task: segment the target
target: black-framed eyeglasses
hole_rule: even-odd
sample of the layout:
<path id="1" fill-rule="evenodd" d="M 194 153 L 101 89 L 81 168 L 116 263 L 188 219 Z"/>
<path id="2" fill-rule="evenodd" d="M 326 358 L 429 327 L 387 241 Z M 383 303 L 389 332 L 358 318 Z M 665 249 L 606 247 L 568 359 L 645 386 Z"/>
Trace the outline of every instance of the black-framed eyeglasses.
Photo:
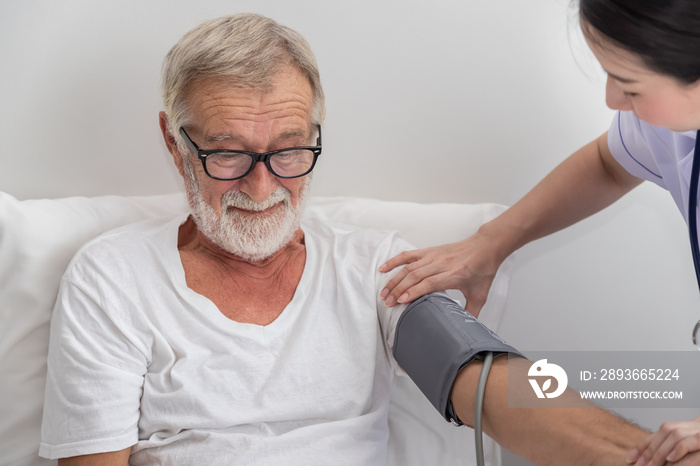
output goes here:
<path id="1" fill-rule="evenodd" d="M 318 136 L 315 146 L 304 146 L 287 148 L 263 153 L 259 153 L 236 150 L 202 150 L 190 138 L 182 126 L 179 131 L 190 148 L 200 160 L 206 174 L 210 177 L 217 180 L 234 180 L 242 178 L 249 174 L 258 162 L 264 162 L 269 171 L 274 175 L 280 178 L 295 178 L 305 176 L 312 171 L 322 150 L 321 131 L 321 126 L 317 124 Z"/>

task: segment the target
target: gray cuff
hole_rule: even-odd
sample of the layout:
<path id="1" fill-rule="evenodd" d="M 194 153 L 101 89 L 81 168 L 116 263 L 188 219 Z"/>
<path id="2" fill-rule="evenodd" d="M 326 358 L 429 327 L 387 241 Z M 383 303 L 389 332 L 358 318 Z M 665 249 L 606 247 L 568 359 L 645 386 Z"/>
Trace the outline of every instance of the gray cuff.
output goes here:
<path id="1" fill-rule="evenodd" d="M 433 405 L 446 420 L 461 425 L 450 400 L 450 395 L 453 383 L 460 370 L 475 359 L 483 360 L 486 352 L 492 352 L 494 356 L 509 353 L 524 357 L 523 355 L 482 324 L 453 300 L 441 295 L 431 294 L 423 297 L 409 304 L 397 322 L 393 351 L 395 359 Z"/>

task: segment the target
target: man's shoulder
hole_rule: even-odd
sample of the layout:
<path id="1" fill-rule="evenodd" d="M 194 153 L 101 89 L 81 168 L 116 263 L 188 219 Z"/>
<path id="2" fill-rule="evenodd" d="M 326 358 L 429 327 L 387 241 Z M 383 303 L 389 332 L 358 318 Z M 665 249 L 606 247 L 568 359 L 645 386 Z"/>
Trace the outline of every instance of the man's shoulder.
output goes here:
<path id="1" fill-rule="evenodd" d="M 302 227 L 306 234 L 310 234 L 318 238 L 333 239 L 339 239 L 350 241 L 367 241 L 378 242 L 385 241 L 398 236 L 397 230 L 390 230 L 364 227 L 318 216 L 308 215 L 303 218 L 301 223 Z"/>
<path id="2" fill-rule="evenodd" d="M 319 217 L 307 217 L 302 220 L 301 226 L 306 236 L 315 244 L 318 249 L 327 251 L 335 256 L 340 255 L 356 259 L 360 257 L 371 258 L 375 261 L 382 261 L 403 250 L 413 249 L 412 245 L 405 241 L 396 230 L 372 229 Z"/>
<path id="3" fill-rule="evenodd" d="M 178 228 L 181 223 L 186 219 L 186 215 L 182 214 L 156 217 L 127 224 L 105 232 L 95 238 L 87 244 L 98 243 L 108 244 L 112 242 L 132 242 L 147 241 L 151 239 L 156 239 L 165 234 L 171 233 Z"/>
<path id="4" fill-rule="evenodd" d="M 81 263 L 99 263 L 103 262 L 113 264 L 120 261 L 126 262 L 144 257 L 147 251 L 154 251 L 157 255 L 157 250 L 168 246 L 171 241 L 176 245 L 177 229 L 186 217 L 181 214 L 172 216 L 158 217 L 131 223 L 103 233 L 84 244 L 75 255 L 70 265 Z"/>

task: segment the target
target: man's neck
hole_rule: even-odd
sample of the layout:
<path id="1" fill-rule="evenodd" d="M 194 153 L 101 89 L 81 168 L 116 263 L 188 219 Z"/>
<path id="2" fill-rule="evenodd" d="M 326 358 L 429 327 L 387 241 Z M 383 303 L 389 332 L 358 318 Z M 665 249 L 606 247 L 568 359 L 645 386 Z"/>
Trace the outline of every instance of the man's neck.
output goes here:
<path id="1" fill-rule="evenodd" d="M 299 229 L 289 243 L 271 256 L 261 261 L 251 261 L 225 251 L 206 238 L 197 228 L 193 220 L 190 218 L 179 228 L 178 247 L 185 274 L 188 287 L 213 301 L 224 315 L 235 321 L 265 325 L 271 323 L 284 309 L 293 297 L 303 272 L 306 259 L 306 245 L 303 231 Z"/>

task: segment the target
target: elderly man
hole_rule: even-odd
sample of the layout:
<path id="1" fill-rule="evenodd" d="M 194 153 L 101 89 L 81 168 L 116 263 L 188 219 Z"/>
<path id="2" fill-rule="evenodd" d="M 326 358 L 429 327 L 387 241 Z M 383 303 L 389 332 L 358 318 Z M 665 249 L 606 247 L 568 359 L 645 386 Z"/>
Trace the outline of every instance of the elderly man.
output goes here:
<path id="1" fill-rule="evenodd" d="M 409 246 L 394 235 L 311 222 L 300 224 L 300 215 L 314 165 L 320 153 L 324 100 L 314 56 L 301 36 L 269 19 L 245 13 L 207 22 L 185 35 L 165 58 L 163 85 L 165 108 L 159 121 L 166 144 L 185 183 L 192 214 L 176 218 L 156 219 L 110 232 L 81 249 L 64 276 L 53 320 L 41 454 L 65 464 L 256 464 L 336 464 L 373 465 L 386 464 L 388 399 L 394 373 L 402 373 L 391 352 L 396 323 L 404 307 L 387 308 L 378 295 L 388 278 L 376 271 L 381 263 Z M 484 429 L 504 445 L 537 461 L 555 464 L 624 464 L 625 452 L 646 434 L 598 409 L 508 409 L 506 357 L 495 358 L 486 393 Z M 467 425 L 473 422 L 474 393 L 481 363 L 473 363 L 461 371 L 452 387 L 451 401 L 457 414 Z"/>

